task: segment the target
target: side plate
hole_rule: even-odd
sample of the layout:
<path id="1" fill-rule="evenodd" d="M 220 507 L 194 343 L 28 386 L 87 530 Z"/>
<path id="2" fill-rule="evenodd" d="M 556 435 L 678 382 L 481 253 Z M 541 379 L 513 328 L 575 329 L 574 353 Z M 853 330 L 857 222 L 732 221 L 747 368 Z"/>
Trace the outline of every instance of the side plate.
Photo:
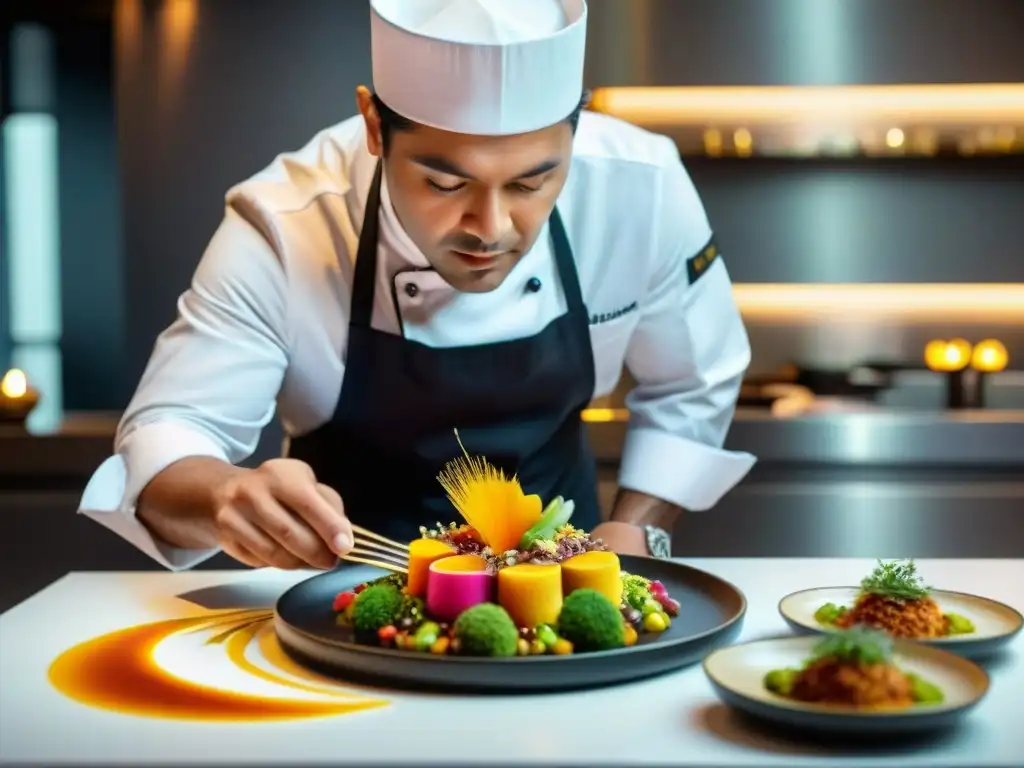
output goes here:
<path id="1" fill-rule="evenodd" d="M 946 700 L 940 704 L 918 705 L 898 710 L 872 710 L 833 705 L 796 702 L 770 691 L 764 685 L 765 674 L 775 669 L 800 667 L 820 638 L 805 636 L 758 640 L 719 649 L 704 659 L 703 668 L 716 693 L 726 704 L 757 718 L 795 729 L 870 737 L 918 733 L 953 726 L 980 702 L 990 689 L 989 675 L 974 662 L 940 649 L 900 640 L 894 641 L 894 662 L 904 671 L 916 673 L 942 690 Z"/>
<path id="2" fill-rule="evenodd" d="M 973 623 L 976 631 L 972 633 L 938 638 L 923 638 L 916 641 L 923 644 L 941 648 L 968 658 L 980 658 L 997 652 L 1013 640 L 1024 628 L 1024 616 L 1011 607 L 987 598 L 952 591 L 934 590 L 930 594 L 945 613 L 954 613 L 965 617 Z M 795 592 L 783 598 L 778 605 L 779 613 L 791 628 L 802 633 L 825 633 L 831 630 L 815 621 L 814 613 L 827 602 L 848 607 L 853 605 L 859 590 L 855 587 L 825 587 Z"/>

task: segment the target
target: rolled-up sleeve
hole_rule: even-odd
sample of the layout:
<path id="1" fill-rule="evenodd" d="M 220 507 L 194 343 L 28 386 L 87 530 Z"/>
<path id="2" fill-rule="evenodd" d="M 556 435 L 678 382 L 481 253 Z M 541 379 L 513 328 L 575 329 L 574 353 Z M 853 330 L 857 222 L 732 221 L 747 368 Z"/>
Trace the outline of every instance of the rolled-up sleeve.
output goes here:
<path id="1" fill-rule="evenodd" d="M 732 285 L 723 259 L 714 245 L 711 230 L 700 197 L 672 145 L 659 201 L 658 244 L 650 272 L 651 277 L 640 320 L 627 352 L 626 365 L 638 384 L 625 399 L 630 416 L 621 462 L 619 485 L 670 502 L 692 512 L 710 509 L 747 474 L 757 459 L 749 453 L 726 451 L 722 447 L 731 424 L 741 383 L 751 359 L 749 340 L 732 292 Z"/>
<path id="2" fill-rule="evenodd" d="M 260 232 L 230 208 L 199 264 L 189 289 L 179 298 L 177 319 L 160 335 L 137 390 L 123 416 L 115 439 L 114 454 L 96 470 L 84 492 L 78 512 L 104 525 L 171 570 L 189 569 L 219 551 L 177 549 L 157 540 L 135 516 L 138 495 L 156 475 L 175 462 L 188 457 L 212 457 L 235 465 L 255 452 L 261 432 L 274 415 L 276 399 L 287 367 L 286 278 L 281 262 Z"/>

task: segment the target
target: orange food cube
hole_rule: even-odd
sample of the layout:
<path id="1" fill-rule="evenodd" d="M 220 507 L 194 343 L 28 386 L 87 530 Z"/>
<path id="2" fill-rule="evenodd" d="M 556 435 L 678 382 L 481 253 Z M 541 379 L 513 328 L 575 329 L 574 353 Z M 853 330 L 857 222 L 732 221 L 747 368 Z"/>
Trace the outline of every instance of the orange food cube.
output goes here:
<path id="1" fill-rule="evenodd" d="M 411 542 L 409 547 L 408 578 L 406 589 L 407 594 L 418 597 L 423 597 L 426 593 L 430 565 L 443 558 L 454 556 L 457 552 L 445 543 L 436 539 L 428 538 L 420 538 Z"/>

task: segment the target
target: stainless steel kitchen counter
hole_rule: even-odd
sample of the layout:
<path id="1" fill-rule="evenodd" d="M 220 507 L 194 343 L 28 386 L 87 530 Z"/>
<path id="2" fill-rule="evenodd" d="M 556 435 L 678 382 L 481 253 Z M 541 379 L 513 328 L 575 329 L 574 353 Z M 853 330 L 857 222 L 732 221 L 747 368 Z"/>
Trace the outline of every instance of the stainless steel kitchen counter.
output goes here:
<path id="1" fill-rule="evenodd" d="M 939 466 L 1012 469 L 1019 466 L 1024 480 L 1024 411 L 1007 410 L 910 412 L 896 408 L 876 413 L 850 413 L 782 418 L 760 409 L 739 409 L 725 444 L 728 449 L 747 451 L 758 457 L 760 466 L 775 464 L 804 464 L 849 467 L 865 466 L 905 468 Z M 35 486 L 40 482 L 54 491 L 59 487 L 81 488 L 98 465 L 110 454 L 118 414 L 69 414 L 61 429 L 53 434 L 31 435 L 0 429 L 0 488 Z M 587 424 L 597 457 L 606 467 L 618 464 L 626 429 L 625 420 L 591 421 Z M 255 461 L 276 452 L 277 438 L 268 434 Z"/>
<path id="2" fill-rule="evenodd" d="M 761 459 L 748 476 L 710 511 L 682 514 L 674 534 L 674 554 L 685 557 L 1024 557 L 1024 413 L 997 412 L 919 415 L 896 413 L 779 419 L 760 411 L 739 411 L 728 440 L 728 447 L 752 451 Z M 70 570 L 158 569 L 155 563 L 97 524 L 73 513 L 89 475 L 110 454 L 117 414 L 71 415 L 58 435 L 32 436 L 0 433 L 0 585 L 0 610 Z M 588 425 L 602 461 L 599 480 L 603 506 L 611 508 L 617 488 L 617 464 L 625 428 L 624 422 L 592 422 Z M 219 556 L 211 566 L 224 567 L 229 559 Z"/>
<path id="3" fill-rule="evenodd" d="M 940 412 L 915 413 L 901 410 L 779 418 L 761 410 L 741 410 L 737 414 L 725 446 L 753 453 L 760 459 L 751 472 L 710 511 L 683 513 L 674 530 L 673 550 L 677 556 L 794 557 L 1024 557 L 1024 411 Z M 589 424 L 593 444 L 601 460 L 600 485 L 602 505 L 610 511 L 617 489 L 616 472 L 626 426 L 623 421 L 597 421 Z"/>
<path id="4" fill-rule="evenodd" d="M 762 409 L 739 409 L 726 442 L 727 449 L 751 452 L 758 457 L 760 463 L 795 463 L 915 467 L 922 466 L 1021 467 L 1024 472 L 1024 411 L 1001 410 L 916 412 L 893 409 L 872 413 L 842 413 L 788 417 L 777 417 Z M 602 463 L 618 463 L 627 425 L 622 420 L 590 421 L 588 425 L 595 450 Z"/>

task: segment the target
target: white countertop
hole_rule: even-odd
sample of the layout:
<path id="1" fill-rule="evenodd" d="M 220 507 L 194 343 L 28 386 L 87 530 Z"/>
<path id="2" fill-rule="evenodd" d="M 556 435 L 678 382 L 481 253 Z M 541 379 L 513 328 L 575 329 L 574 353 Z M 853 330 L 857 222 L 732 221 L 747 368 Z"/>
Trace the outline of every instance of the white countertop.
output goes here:
<path id="1" fill-rule="evenodd" d="M 0 765 L 26 762 L 66 765 L 93 763 L 154 764 L 222 763 L 262 765 L 347 763 L 420 765 L 463 764 L 782 766 L 1007 766 L 1024 764 L 1024 728 L 1020 717 L 1024 699 L 1024 636 L 1019 636 L 1005 654 L 988 665 L 992 678 L 991 692 L 960 729 L 932 743 L 835 749 L 789 739 L 745 725 L 717 700 L 699 665 L 637 684 L 580 693 L 516 697 L 429 695 L 363 689 L 332 683 L 334 696 L 349 691 L 387 701 L 387 705 L 347 715 L 284 721 L 240 722 L 189 721 L 128 715 L 78 704 L 51 686 L 47 674 L 51 663 L 66 649 L 104 633 L 150 622 L 210 613 L 196 602 L 217 608 L 271 607 L 278 594 L 310 573 L 197 571 L 185 573 L 72 573 L 0 617 Z M 855 584 L 875 565 L 869 560 L 761 559 L 711 559 L 685 561 L 727 579 L 744 591 L 750 604 L 740 642 L 789 632 L 777 611 L 778 600 L 789 592 L 816 586 Z M 223 645 L 203 643 L 210 633 L 179 635 L 157 646 L 155 657 L 172 674 L 224 690 L 289 698 L 327 698 L 260 681 L 230 663 Z M 918 569 L 931 586 L 988 596 L 1024 612 L 1024 560 L 920 560 Z M 246 652 L 261 668 L 274 669 L 253 642 Z M 235 586 L 185 598 L 177 595 L 219 585 Z M 261 629 L 273 643 L 272 626 Z"/>

